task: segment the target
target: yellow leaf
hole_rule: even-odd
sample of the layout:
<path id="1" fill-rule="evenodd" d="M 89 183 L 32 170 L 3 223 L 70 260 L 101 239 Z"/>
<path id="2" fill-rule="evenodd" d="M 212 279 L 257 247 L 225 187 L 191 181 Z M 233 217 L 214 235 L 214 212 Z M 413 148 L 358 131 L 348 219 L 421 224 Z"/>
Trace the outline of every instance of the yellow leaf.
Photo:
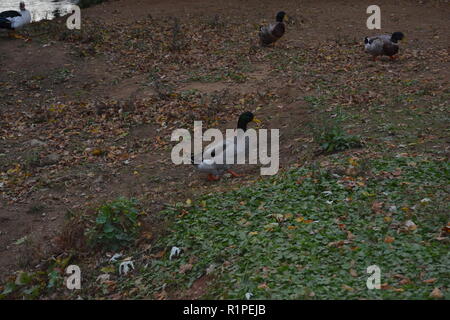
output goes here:
<path id="1" fill-rule="evenodd" d="M 293 215 L 290 213 L 288 213 L 284 215 L 284 217 L 286 220 L 292 218 Z"/>
<path id="2" fill-rule="evenodd" d="M 114 266 L 107 266 L 109 267 L 104 267 L 99 270 L 103 273 L 114 273 L 115 269 Z"/>
<path id="3" fill-rule="evenodd" d="M 359 159 L 352 157 L 348 159 L 349 164 L 355 167 L 356 165 L 357 167 L 357 160 Z"/>
<path id="4" fill-rule="evenodd" d="M 344 289 L 348 291 L 352 291 L 355 290 L 351 287 L 347 285 L 343 284 L 342 287 Z"/>
<path id="5" fill-rule="evenodd" d="M 103 151 L 102 150 L 97 148 L 98 149 L 94 149 L 92 152 L 92 155 L 97 156 L 99 156 L 103 154 Z"/>

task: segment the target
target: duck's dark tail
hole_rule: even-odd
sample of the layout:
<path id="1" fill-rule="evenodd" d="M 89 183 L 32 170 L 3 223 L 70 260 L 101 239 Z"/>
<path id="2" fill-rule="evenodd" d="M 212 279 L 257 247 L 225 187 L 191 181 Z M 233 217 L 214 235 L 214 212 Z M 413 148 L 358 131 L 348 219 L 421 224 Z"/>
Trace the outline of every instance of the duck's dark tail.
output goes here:
<path id="1" fill-rule="evenodd" d="M 0 28 L 5 29 L 11 30 L 13 29 L 12 26 L 11 21 L 5 18 L 0 18 Z"/>
<path id="2" fill-rule="evenodd" d="M 401 32 L 394 32 L 393 34 L 392 32 L 391 39 L 393 42 L 397 42 L 399 40 L 403 40 L 404 36 L 405 35 Z"/>

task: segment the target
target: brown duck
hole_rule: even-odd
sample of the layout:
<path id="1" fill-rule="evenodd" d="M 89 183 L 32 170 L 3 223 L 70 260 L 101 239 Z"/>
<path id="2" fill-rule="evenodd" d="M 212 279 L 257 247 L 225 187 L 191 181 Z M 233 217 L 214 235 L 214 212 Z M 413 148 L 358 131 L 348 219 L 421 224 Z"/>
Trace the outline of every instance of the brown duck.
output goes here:
<path id="1" fill-rule="evenodd" d="M 269 25 L 260 27 L 259 37 L 260 39 L 261 46 L 267 46 L 275 42 L 281 38 L 284 35 L 285 31 L 285 25 L 283 21 L 283 20 L 286 15 L 285 11 L 280 11 L 276 16 L 276 22 Z"/>

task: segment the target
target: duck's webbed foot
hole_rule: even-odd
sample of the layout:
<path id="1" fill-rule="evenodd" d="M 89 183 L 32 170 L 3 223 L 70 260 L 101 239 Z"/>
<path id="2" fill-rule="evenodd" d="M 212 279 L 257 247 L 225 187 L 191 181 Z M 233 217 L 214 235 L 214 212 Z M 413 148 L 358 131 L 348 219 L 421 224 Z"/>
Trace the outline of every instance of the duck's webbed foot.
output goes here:
<path id="1" fill-rule="evenodd" d="M 210 181 L 217 181 L 221 178 L 218 176 L 216 176 L 212 174 L 208 174 L 207 180 Z"/>
<path id="2" fill-rule="evenodd" d="M 243 174 L 239 174 L 231 170 L 227 170 L 228 174 L 229 173 L 234 177 L 240 177 L 244 176 Z"/>
<path id="3" fill-rule="evenodd" d="M 24 36 L 20 35 L 13 31 L 9 33 L 9 37 L 15 39 L 19 39 L 19 40 L 21 39 L 26 41 L 30 41 L 31 39 Z"/>

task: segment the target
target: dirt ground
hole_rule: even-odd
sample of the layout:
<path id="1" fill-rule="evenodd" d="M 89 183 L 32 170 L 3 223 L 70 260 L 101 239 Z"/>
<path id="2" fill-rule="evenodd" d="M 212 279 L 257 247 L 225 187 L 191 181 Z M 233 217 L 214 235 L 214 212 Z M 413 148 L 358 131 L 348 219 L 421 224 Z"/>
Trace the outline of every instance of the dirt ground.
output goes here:
<path id="1" fill-rule="evenodd" d="M 249 108 L 263 121 L 261 127 L 281 129 L 281 166 L 301 165 L 314 158 L 315 148 L 308 123 L 313 122 L 316 112 L 303 98 L 312 94 L 318 81 L 335 81 L 343 100 L 361 105 L 361 95 L 348 93 L 347 88 L 362 74 L 375 77 L 381 73 L 396 74 L 403 79 L 416 79 L 433 84 L 432 90 L 445 90 L 448 86 L 449 12 L 448 1 L 377 1 L 381 8 L 382 32 L 403 31 L 407 36 L 398 61 L 392 62 L 383 59 L 373 64 L 363 52 L 361 43 L 364 36 L 379 33 L 366 28 L 366 9 L 372 1 L 251 1 L 167 0 L 163 1 L 118 0 L 105 3 L 82 11 L 83 23 L 93 28 L 98 24 L 105 30 L 114 31 L 137 28 L 150 15 L 159 27 L 175 16 L 189 29 L 191 62 L 188 55 L 183 56 L 183 66 L 157 70 L 162 86 L 171 86 L 171 93 L 164 98 L 160 96 L 161 87 L 147 84 L 155 58 L 163 60 L 165 56 L 138 56 L 131 52 L 135 45 L 145 45 L 145 36 L 138 34 L 143 44 L 124 39 L 120 49 L 100 45 L 94 49 L 103 54 L 84 54 L 86 48 L 74 41 L 63 41 L 57 36 L 30 32 L 33 41 L 11 40 L 0 34 L 0 175 L 5 181 L 0 190 L 0 278 L 20 269 L 35 266 L 43 258 L 60 251 L 56 239 L 69 213 L 82 211 L 119 196 L 137 197 L 145 204 L 148 219 L 167 204 L 210 192 L 220 192 L 259 179 L 258 168 L 242 168 L 245 177 L 235 179 L 228 177 L 217 183 L 207 181 L 190 166 L 174 166 L 170 160 L 170 129 L 192 123 L 196 115 L 215 120 L 213 124 L 221 128 L 234 128 L 239 111 Z M 229 61 L 230 65 L 246 62 L 245 81 L 241 82 L 226 77 L 215 81 L 203 81 L 191 76 L 193 71 L 201 68 L 201 58 L 213 60 L 216 54 L 210 41 L 202 39 L 205 27 L 199 22 L 216 17 L 236 27 L 237 32 L 250 31 L 237 48 L 243 58 Z M 286 36 L 272 48 L 255 48 L 258 25 L 272 20 L 275 13 L 282 9 L 289 14 Z M 277 51 L 300 54 L 307 52 L 306 59 L 316 66 L 317 72 L 305 72 L 296 77 L 290 64 L 283 70 L 274 69 L 270 55 L 277 56 Z M 180 102 L 171 98 L 170 94 L 194 96 L 185 100 L 198 114 L 178 107 Z M 445 134 L 441 131 L 441 140 L 430 142 L 445 148 Z M 210 107 L 215 96 L 227 106 Z M 144 35 L 158 39 L 157 31 L 146 29 Z M 353 73 L 341 77 L 344 68 L 353 69 Z M 205 46 L 197 48 L 191 43 L 201 43 Z M 315 52 L 317 60 L 308 60 Z M 152 112 L 153 104 L 161 107 Z M 217 36 L 226 40 L 228 34 Z M 110 111 L 109 104 L 118 108 Z M 240 36 L 229 34 L 235 40 Z M 52 24 L 63 23 L 61 19 Z"/>

